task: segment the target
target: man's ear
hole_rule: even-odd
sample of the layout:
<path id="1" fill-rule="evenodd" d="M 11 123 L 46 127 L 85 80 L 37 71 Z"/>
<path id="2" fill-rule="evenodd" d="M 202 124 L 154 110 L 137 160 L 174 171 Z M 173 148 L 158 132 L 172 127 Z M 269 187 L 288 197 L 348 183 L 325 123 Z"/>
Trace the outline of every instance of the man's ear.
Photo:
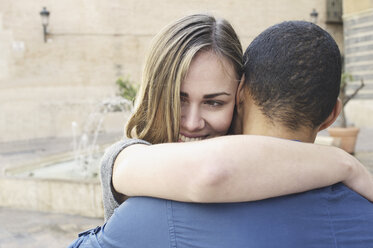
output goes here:
<path id="1" fill-rule="evenodd" d="M 342 109 L 342 103 L 340 99 L 338 98 L 336 103 L 333 109 L 333 110 L 326 120 L 321 124 L 318 131 L 320 131 L 327 128 L 328 127 L 336 120 L 340 113 Z"/>
<path id="2" fill-rule="evenodd" d="M 238 112 L 242 106 L 243 101 L 244 103 L 245 96 L 244 92 L 245 86 L 245 76 L 243 75 L 239 84 L 236 94 L 236 107 Z"/>

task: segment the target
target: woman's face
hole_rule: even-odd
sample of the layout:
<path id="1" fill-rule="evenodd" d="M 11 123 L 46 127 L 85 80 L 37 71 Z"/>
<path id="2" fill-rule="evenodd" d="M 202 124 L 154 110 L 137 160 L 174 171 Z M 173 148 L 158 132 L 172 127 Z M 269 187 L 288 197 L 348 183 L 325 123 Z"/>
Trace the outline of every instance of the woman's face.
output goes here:
<path id="1" fill-rule="evenodd" d="M 185 79 L 181 85 L 180 99 L 181 101 L 181 116 L 179 140 L 183 142 L 199 140 L 224 135 L 227 133 L 231 123 L 233 115 L 235 103 L 235 96 L 238 85 L 235 72 L 233 67 L 229 61 L 216 55 L 212 52 L 208 51 L 204 51 L 197 54 L 193 59 Z"/>

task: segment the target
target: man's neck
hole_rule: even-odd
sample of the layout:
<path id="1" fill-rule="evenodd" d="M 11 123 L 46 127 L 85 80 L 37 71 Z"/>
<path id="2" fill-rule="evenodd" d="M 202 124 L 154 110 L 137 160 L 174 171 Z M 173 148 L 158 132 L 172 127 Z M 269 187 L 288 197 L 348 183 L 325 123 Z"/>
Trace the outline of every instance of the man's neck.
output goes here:
<path id="1" fill-rule="evenodd" d="M 245 134 L 258 135 L 269 136 L 286 139 L 293 140 L 301 141 L 302 142 L 313 143 L 318 132 L 305 127 L 301 127 L 297 130 L 293 130 L 283 125 L 278 123 L 274 123 L 268 119 L 269 118 L 265 116 L 256 108 L 252 108 L 244 114 L 242 124 L 242 133 Z"/>
<path id="2" fill-rule="evenodd" d="M 301 130 L 295 131 L 291 131 L 288 129 L 283 127 L 279 127 L 274 125 L 272 127 L 268 127 L 268 128 L 261 126 L 252 126 L 248 127 L 244 126 L 243 133 L 244 134 L 258 135 L 275 137 L 280 138 L 292 140 L 295 140 L 303 142 L 312 143 L 314 142 L 316 136 L 307 132 L 302 132 Z"/>

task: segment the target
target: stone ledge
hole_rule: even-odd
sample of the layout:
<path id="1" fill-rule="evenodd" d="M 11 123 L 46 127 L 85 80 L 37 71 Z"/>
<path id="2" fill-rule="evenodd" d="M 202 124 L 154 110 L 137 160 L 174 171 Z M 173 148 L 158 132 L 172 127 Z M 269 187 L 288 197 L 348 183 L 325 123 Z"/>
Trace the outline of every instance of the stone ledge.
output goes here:
<path id="1" fill-rule="evenodd" d="M 9 207 L 28 210 L 32 210 L 57 213 L 74 214 L 90 217 L 103 217 L 103 213 L 102 192 L 100 182 L 97 180 L 83 180 L 79 181 L 33 178 L 5 177 L 0 177 L 0 206 L 5 207 Z"/>

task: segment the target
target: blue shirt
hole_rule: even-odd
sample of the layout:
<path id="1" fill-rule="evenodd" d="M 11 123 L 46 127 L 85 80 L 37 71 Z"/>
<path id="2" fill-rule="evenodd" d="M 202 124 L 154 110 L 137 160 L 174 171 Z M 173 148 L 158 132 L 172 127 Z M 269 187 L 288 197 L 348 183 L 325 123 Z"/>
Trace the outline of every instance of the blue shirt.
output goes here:
<path id="1" fill-rule="evenodd" d="M 331 186 L 302 193 L 253 202 L 217 204 L 199 204 L 178 202 L 146 197 L 134 197 L 129 199 L 118 208 L 106 224 L 91 236 L 96 239 L 98 247 L 125 247 L 138 248 L 176 247 L 180 248 L 189 247 L 209 247 L 213 248 L 226 247 L 254 247 L 258 248 L 271 247 L 279 248 L 320 247 L 343 247 L 366 248 L 373 247 L 373 204 L 342 184 Z"/>

